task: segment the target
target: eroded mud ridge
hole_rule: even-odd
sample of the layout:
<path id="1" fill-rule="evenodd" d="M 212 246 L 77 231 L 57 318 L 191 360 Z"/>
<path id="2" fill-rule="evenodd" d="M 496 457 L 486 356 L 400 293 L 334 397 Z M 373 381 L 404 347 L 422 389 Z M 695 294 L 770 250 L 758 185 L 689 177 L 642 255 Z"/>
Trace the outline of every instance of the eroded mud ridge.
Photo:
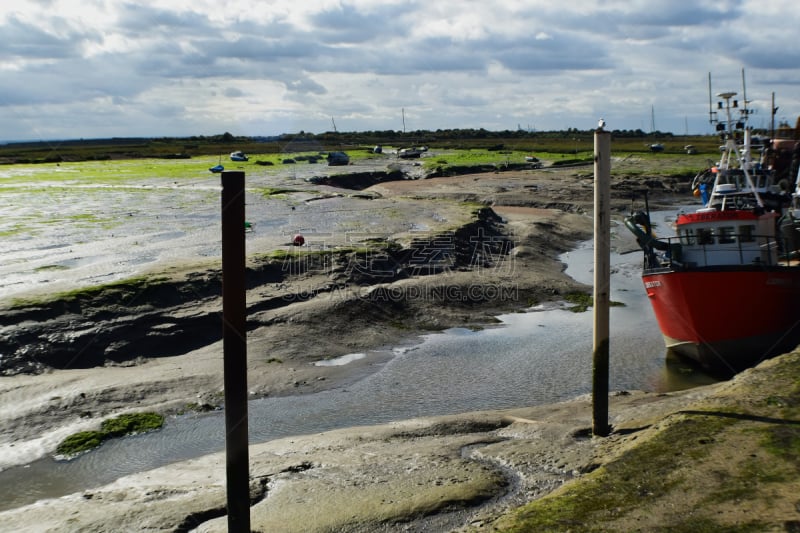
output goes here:
<path id="1" fill-rule="evenodd" d="M 38 373 L 48 369 L 85 368 L 107 364 L 133 364 L 137 359 L 178 355 L 221 339 L 221 270 L 213 268 L 198 272 L 142 278 L 57 296 L 53 300 L 18 302 L 0 315 L 0 374 Z M 287 255 L 251 259 L 246 275 L 249 292 L 258 292 L 258 296 L 248 296 L 248 330 L 264 325 L 258 313 L 317 297 L 321 294 L 355 287 L 362 288 L 412 277 L 435 275 L 482 266 L 509 253 L 514 245 L 506 235 L 503 221 L 490 208 L 480 208 L 474 221 L 450 233 L 415 239 L 404 245 L 394 242 L 368 243 L 372 248 L 368 254 L 361 250 L 334 250 L 323 252 L 291 251 Z M 367 300 L 371 308 L 385 306 L 388 312 L 375 314 L 375 319 L 401 320 L 404 310 L 404 304 L 377 289 L 369 291 L 346 291 L 351 298 Z M 310 282 L 311 272 L 325 272 L 325 279 Z"/>

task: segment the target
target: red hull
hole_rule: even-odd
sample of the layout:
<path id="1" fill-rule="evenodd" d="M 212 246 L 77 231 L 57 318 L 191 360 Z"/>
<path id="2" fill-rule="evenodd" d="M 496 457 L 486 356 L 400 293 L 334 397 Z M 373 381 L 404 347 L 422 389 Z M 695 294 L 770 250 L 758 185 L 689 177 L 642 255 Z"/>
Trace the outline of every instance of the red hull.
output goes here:
<path id="1" fill-rule="evenodd" d="M 648 272 L 643 275 L 643 282 L 668 348 L 679 354 L 693 359 L 706 366 L 727 371 L 738 371 L 768 357 L 793 349 L 800 341 L 800 268 L 740 268 L 733 269 L 717 268 L 652 273 Z"/>

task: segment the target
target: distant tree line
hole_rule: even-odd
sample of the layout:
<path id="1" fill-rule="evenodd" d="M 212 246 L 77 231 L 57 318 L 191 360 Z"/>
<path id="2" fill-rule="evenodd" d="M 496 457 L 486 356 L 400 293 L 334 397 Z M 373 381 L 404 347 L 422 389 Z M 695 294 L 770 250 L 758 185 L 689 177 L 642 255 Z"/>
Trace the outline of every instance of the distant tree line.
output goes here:
<path id="1" fill-rule="evenodd" d="M 303 131 L 272 136 L 243 136 L 225 132 L 219 134 L 178 137 L 79 139 L 56 141 L 34 141 L 0 144 L 0 164 L 37 163 L 106 159 L 126 159 L 146 157 L 171 158 L 185 158 L 206 154 L 226 154 L 238 149 L 252 154 L 312 151 L 328 151 L 362 149 L 370 150 L 376 145 L 399 147 L 424 146 L 453 149 L 478 149 L 540 151 L 575 153 L 590 150 L 594 129 L 571 128 L 553 131 L 537 131 L 522 129 L 493 131 L 481 128 L 400 131 L 394 130 L 373 130 L 353 132 L 330 131 L 317 133 Z M 651 144 L 672 142 L 671 150 L 683 150 L 684 144 L 699 144 L 704 138 L 713 143 L 714 136 L 692 136 L 692 140 L 663 131 L 646 132 L 640 129 L 628 130 L 611 130 L 613 137 L 630 149 L 647 150 Z"/>
<path id="2" fill-rule="evenodd" d="M 285 133 L 278 136 L 278 140 L 287 142 L 298 141 L 316 141 L 326 145 L 333 142 L 364 144 L 402 144 L 412 141 L 416 144 L 423 144 L 427 141 L 445 141 L 487 139 L 506 140 L 562 139 L 583 138 L 592 137 L 594 129 L 581 130 L 574 128 L 556 131 L 532 131 L 520 129 L 514 130 L 491 131 L 483 128 L 475 129 L 461 129 L 416 130 L 405 132 L 390 130 L 378 130 L 354 132 L 327 132 L 316 134 L 301 131 L 297 133 Z M 658 139 L 670 139 L 674 137 L 673 133 L 660 131 L 646 132 L 640 129 L 634 130 L 613 130 L 612 134 L 617 138 Z"/>

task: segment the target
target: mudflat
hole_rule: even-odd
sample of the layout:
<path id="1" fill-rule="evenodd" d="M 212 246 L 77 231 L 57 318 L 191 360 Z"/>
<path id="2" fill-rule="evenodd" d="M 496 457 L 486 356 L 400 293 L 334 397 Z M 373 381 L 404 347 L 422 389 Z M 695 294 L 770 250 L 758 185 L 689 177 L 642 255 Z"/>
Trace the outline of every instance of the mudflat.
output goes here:
<path id="1" fill-rule="evenodd" d="M 552 406 L 421 419 L 283 439 L 251 447 L 251 515 L 253 531 L 427 531 L 512 529 L 525 521 L 525 505 L 555 491 L 562 495 L 581 482 L 596 482 L 641 443 L 658 442 L 660 433 L 689 420 L 741 419 L 743 424 L 771 423 L 789 431 L 788 442 L 797 443 L 796 383 L 770 404 L 764 376 L 781 380 L 797 362 L 797 353 L 774 360 L 729 382 L 667 395 L 627 392 L 611 395 L 612 436 L 591 438 L 591 408 L 588 397 Z M 467 245 L 445 268 L 423 268 L 413 261 L 413 236 L 401 233 L 393 236 L 393 274 L 373 262 L 366 268 L 350 268 L 364 251 L 351 249 L 296 258 L 296 268 L 285 269 L 287 258 L 264 255 L 248 258 L 248 391 L 251 397 L 301 394 L 343 386 L 361 378 L 373 362 L 366 358 L 343 366 L 315 366 L 316 361 L 393 344 L 423 332 L 455 326 L 477 326 L 493 322 L 495 314 L 589 289 L 566 276 L 556 256 L 592 234 L 592 167 L 528 170 L 380 182 L 358 194 L 420 207 L 444 202 L 462 212 L 435 229 L 455 234 L 454 250 Z M 215 337 L 220 319 L 220 271 L 214 264 L 181 263 L 153 272 L 149 282 L 135 288 L 136 305 L 120 305 L 125 288 L 88 294 L 72 300 L 9 306 L 3 316 L 4 346 L 29 346 L 29 351 L 3 361 L 4 377 L 0 378 L 0 456 L 6 465 L 28 461 L 31 448 L 51 450 L 71 431 L 95 428 L 101 420 L 130 411 L 178 412 L 187 408 L 218 409 L 224 397 L 221 344 Z M 110 485 L 0 513 L 0 520 L 9 531 L 225 531 L 225 455 L 216 454 L 119 479 Z M 665 527 L 687 517 L 679 511 L 686 504 L 698 509 L 696 516 L 726 526 L 759 519 L 772 528 L 799 518 L 791 495 L 794 481 L 753 481 L 760 489 L 724 500 L 714 517 L 699 493 L 680 500 L 679 487 L 699 487 L 686 458 L 695 453 L 687 448 L 675 461 L 685 471 L 680 483 L 649 481 L 668 490 L 643 487 L 631 510 L 619 502 L 597 510 L 600 514 L 549 525 L 551 530 L 592 530 L 601 518 L 614 530 Z M 708 440 L 698 436 L 690 444 L 729 458 L 729 466 L 705 462 L 721 483 L 739 475 L 726 469 L 763 453 L 756 438 L 744 432 L 708 426 Z M 653 202 L 672 203 L 677 195 L 688 193 L 688 179 L 659 176 L 656 167 L 645 185 L 640 178 L 613 178 L 612 207 L 617 214 L 628 212 L 634 192 L 646 186 Z M 515 283 L 519 300 L 443 301 L 423 298 L 402 300 L 384 295 L 440 288 Z M 492 261 L 514 261 L 513 278 L 503 268 L 481 268 L 468 245 L 475 232 L 492 236 L 505 253 L 493 254 Z M 678 514 L 650 512 L 666 501 Z M 768 492 L 782 505 L 767 507 Z M 796 469 L 797 455 L 781 458 Z M 297 342 L 309 338 L 326 339 L 320 343 Z M 93 347 L 75 352 L 74 345 Z"/>

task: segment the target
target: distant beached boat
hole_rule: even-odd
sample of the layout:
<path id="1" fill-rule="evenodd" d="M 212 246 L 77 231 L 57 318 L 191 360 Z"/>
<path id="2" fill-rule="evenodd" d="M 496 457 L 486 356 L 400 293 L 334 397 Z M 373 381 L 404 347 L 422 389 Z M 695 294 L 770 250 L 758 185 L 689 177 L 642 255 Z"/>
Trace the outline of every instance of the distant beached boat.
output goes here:
<path id="1" fill-rule="evenodd" d="M 425 151 L 428 149 L 424 147 L 419 148 L 415 147 L 405 148 L 399 150 L 397 155 L 400 158 L 408 159 L 413 158 L 420 158 Z"/>
<path id="2" fill-rule="evenodd" d="M 333 166 L 348 165 L 350 161 L 349 155 L 343 152 L 340 151 L 336 152 L 330 152 L 327 156 L 327 161 L 329 166 Z"/>
<path id="3" fill-rule="evenodd" d="M 220 173 L 224 171 L 224 167 L 221 163 L 221 157 L 220 155 L 219 164 L 208 169 L 213 173 Z"/>
<path id="4" fill-rule="evenodd" d="M 240 151 L 235 151 L 230 154 L 230 159 L 233 161 L 244 162 L 248 161 L 248 157 L 244 152 Z"/>

